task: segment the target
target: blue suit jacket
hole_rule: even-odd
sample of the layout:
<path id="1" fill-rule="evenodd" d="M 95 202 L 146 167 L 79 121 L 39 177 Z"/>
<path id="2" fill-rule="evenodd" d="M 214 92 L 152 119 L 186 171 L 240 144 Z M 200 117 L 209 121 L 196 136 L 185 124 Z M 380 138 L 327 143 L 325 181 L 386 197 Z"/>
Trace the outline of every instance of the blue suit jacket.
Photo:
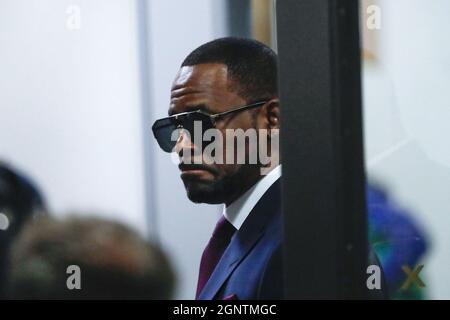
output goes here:
<path id="1" fill-rule="evenodd" d="M 280 179 L 278 179 L 265 193 L 250 213 L 244 223 L 231 240 L 229 245 L 199 296 L 199 300 L 222 299 L 281 299 L 283 279 L 281 252 L 282 230 L 281 207 L 281 192 Z"/>
<path id="2" fill-rule="evenodd" d="M 279 178 L 265 193 L 250 213 L 241 228 L 236 232 L 218 264 L 199 296 L 199 300 L 210 300 L 215 299 L 224 300 L 283 299 L 283 280 L 282 252 L 281 245 L 283 236 L 282 227 L 281 188 L 281 182 Z M 384 275 L 382 270 L 382 290 L 367 291 L 368 299 L 387 299 Z M 369 247 L 369 264 L 377 264 L 383 270 L 374 252 Z"/>

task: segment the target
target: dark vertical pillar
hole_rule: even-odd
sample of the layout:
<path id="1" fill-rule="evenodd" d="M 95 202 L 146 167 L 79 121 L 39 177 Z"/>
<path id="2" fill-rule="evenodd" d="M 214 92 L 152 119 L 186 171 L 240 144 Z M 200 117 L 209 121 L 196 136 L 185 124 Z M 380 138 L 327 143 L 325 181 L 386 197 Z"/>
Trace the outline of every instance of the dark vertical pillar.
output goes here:
<path id="1" fill-rule="evenodd" d="M 366 284 L 367 250 L 367 228 L 365 204 L 365 183 L 363 159 L 359 30 L 358 1 L 338 0 L 277 0 L 277 26 L 280 67 L 279 71 L 282 115 L 282 133 L 283 189 L 285 238 L 286 298 L 315 298 L 322 299 L 363 298 Z"/>
<path id="2" fill-rule="evenodd" d="M 252 36 L 251 27 L 251 5 L 250 0 L 227 0 L 225 4 L 226 4 L 228 28 L 228 35 L 231 36 L 249 38 Z"/>

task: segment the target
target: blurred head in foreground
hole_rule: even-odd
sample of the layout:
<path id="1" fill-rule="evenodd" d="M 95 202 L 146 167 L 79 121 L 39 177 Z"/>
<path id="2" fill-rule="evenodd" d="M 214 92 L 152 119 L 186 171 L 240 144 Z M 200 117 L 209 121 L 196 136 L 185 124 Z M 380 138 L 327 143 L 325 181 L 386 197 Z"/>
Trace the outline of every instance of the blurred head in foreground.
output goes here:
<path id="1" fill-rule="evenodd" d="M 10 245 L 22 228 L 26 221 L 40 213 L 44 212 L 44 201 L 37 187 L 31 182 L 29 178 L 20 173 L 15 169 L 0 161 L 0 298 L 4 295 L 4 289 L 5 278 L 7 278 L 8 260 Z"/>
<path id="2" fill-rule="evenodd" d="M 5 242 L 3 238 L 12 238 L 18 233 L 27 219 L 36 214 L 45 210 L 43 198 L 35 185 L 31 182 L 29 178 L 20 173 L 15 169 L 5 164 L 0 161 L 0 227 L 2 238 L 2 244 Z"/>
<path id="3" fill-rule="evenodd" d="M 42 217 L 28 223 L 12 247 L 12 259 L 9 289 L 10 297 L 14 299 L 170 299 L 174 285 L 174 275 L 168 259 L 158 248 L 149 243 L 135 232 L 122 224 L 95 218 L 80 218 L 72 217 L 60 220 L 47 217 Z"/>

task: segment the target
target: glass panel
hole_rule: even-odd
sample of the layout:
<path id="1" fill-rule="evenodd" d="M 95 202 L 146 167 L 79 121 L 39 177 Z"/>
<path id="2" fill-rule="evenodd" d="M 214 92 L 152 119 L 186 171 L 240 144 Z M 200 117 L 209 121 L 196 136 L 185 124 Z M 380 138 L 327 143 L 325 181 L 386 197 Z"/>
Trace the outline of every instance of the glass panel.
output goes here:
<path id="1" fill-rule="evenodd" d="M 448 230 L 450 223 L 450 200 L 448 194 L 450 187 L 450 150 L 447 138 L 450 134 L 449 122 L 450 118 L 450 43 L 446 41 L 450 27 L 450 2 L 446 0 L 398 0 L 394 1 L 372 0 L 361 2 L 361 24 L 364 46 L 363 57 L 364 118 L 366 167 L 369 180 L 368 197 L 370 240 L 383 265 L 392 299 L 450 299 L 450 276 L 448 269 L 450 262 L 450 234 Z"/>

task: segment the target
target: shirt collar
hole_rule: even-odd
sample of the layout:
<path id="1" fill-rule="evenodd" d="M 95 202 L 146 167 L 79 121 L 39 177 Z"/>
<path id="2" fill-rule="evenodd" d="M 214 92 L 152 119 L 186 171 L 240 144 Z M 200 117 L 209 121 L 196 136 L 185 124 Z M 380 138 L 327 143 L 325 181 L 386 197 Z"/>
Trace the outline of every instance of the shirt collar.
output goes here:
<path id="1" fill-rule="evenodd" d="M 238 231 L 254 207 L 267 190 L 280 178 L 282 173 L 281 169 L 281 165 L 278 165 L 241 196 L 227 207 L 225 204 L 223 207 L 223 216 L 227 219 Z"/>

